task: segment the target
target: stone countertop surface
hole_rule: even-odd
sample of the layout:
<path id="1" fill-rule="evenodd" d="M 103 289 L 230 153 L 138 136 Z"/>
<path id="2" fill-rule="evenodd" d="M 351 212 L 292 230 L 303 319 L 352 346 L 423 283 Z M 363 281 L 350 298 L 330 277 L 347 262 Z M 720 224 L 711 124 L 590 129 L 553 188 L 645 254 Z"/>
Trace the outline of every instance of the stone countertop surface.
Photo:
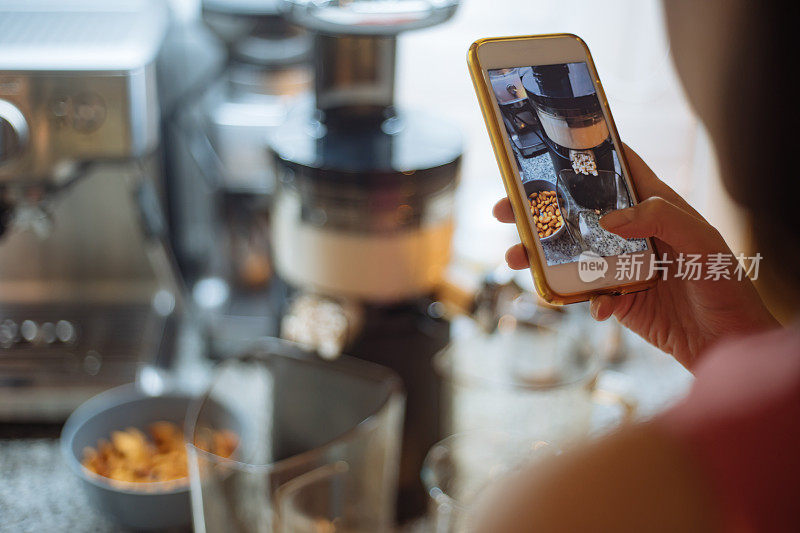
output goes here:
<path id="1" fill-rule="evenodd" d="M 610 256 L 628 252 L 642 251 L 645 241 L 638 239 L 628 241 L 602 229 L 599 224 L 600 216 L 593 212 L 582 209 L 579 216 L 581 233 L 586 242 L 591 244 L 592 250 L 602 256 Z M 568 231 L 562 231 L 559 235 L 542 242 L 546 259 L 549 265 L 561 264 L 575 261 L 583 250 L 581 246 L 572 238 Z M 523 183 L 534 179 L 545 180 L 555 185 L 556 179 L 555 171 L 549 155 L 545 153 L 528 159 L 519 158 Z"/>
<path id="2" fill-rule="evenodd" d="M 0 533 L 14 533 L 59 531 L 80 532 L 120 531 L 92 506 L 83 492 L 77 479 L 62 460 L 58 440 L 59 426 L 13 426 L 0 424 Z M 625 335 L 629 356 L 611 367 L 606 377 L 612 388 L 621 381 L 626 394 L 638 403 L 638 416 L 646 418 L 661 410 L 683 394 L 691 382 L 691 375 L 671 358 L 636 338 Z"/>
<path id="3" fill-rule="evenodd" d="M 89 532 L 96 533 L 125 531 L 109 520 L 93 506 L 83 489 L 79 480 L 67 465 L 62 456 L 58 438 L 61 430 L 61 424 L 0 424 L 0 533 L 49 533 L 61 532 L 78 533 Z M 202 353 L 202 339 L 199 330 L 189 322 L 184 322 L 178 339 L 177 356 L 174 361 L 176 372 L 180 377 L 178 383 L 183 389 L 198 392 L 205 386 L 209 365 L 197 355 Z"/>
<path id="4" fill-rule="evenodd" d="M 57 532 L 91 532 L 116 531 L 113 525 L 91 507 L 76 478 L 63 461 L 57 440 L 48 438 L 24 439 L 0 440 L 0 531 L 20 533 Z"/>

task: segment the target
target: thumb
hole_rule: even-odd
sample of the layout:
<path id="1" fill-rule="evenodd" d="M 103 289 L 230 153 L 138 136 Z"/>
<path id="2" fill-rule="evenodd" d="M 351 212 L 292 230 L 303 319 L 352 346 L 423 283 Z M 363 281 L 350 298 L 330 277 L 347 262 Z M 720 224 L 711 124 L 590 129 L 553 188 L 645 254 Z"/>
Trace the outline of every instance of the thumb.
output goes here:
<path id="1" fill-rule="evenodd" d="M 600 224 L 603 228 L 624 238 L 638 238 L 655 237 L 673 248 L 676 252 L 691 253 L 710 253 L 729 250 L 718 231 L 704 220 L 675 205 L 660 197 L 651 197 L 632 207 L 611 212 L 600 219 Z"/>

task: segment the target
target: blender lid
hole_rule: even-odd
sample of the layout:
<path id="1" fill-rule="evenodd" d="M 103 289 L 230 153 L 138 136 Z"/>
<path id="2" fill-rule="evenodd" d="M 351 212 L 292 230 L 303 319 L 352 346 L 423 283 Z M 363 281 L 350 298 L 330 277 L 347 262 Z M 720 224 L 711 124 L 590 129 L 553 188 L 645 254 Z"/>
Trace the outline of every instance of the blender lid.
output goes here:
<path id="1" fill-rule="evenodd" d="M 270 148 L 277 158 L 294 167 L 304 167 L 303 174 L 341 181 L 369 182 L 373 179 L 385 180 L 392 175 L 404 180 L 427 179 L 428 171 L 449 168 L 459 163 L 462 152 L 462 141 L 457 127 L 441 119 L 422 112 L 402 112 L 373 127 L 338 129 L 329 129 L 319 122 L 312 105 L 308 104 L 292 111 L 285 123 L 275 131 L 270 140 Z"/>
<path id="2" fill-rule="evenodd" d="M 534 66 L 523 69 L 522 78 L 524 88 L 533 95 L 546 98 L 556 98 L 571 99 L 595 95 L 596 93 L 587 65 L 583 62 Z"/>
<path id="3" fill-rule="evenodd" d="M 404 31 L 423 28 L 439 24 L 451 18 L 459 5 L 459 0 L 283 0 L 289 17 L 296 24 L 322 33 L 356 35 L 395 35 Z"/>

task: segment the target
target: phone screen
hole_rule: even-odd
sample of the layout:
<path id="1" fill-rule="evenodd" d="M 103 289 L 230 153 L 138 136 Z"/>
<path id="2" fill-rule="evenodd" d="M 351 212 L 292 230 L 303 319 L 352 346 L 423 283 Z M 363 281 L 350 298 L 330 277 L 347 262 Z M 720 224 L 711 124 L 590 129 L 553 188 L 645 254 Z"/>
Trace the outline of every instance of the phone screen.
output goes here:
<path id="1" fill-rule="evenodd" d="M 647 242 L 643 239 L 626 240 L 601 228 L 598 220 L 608 212 L 631 206 L 632 196 L 622 175 L 623 171 L 587 65 L 583 62 L 574 62 L 488 70 L 489 78 L 515 158 L 536 231 L 548 266 L 574 262 L 584 253 L 590 252 L 605 257 L 647 250 Z"/>

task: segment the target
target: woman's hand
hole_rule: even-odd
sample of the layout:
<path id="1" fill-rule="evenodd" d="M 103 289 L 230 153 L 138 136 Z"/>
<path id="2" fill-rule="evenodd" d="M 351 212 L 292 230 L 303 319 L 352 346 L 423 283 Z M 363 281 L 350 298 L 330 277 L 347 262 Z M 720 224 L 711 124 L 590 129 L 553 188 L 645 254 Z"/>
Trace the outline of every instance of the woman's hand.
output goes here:
<path id="1" fill-rule="evenodd" d="M 605 320 L 614 315 L 619 322 L 662 350 L 671 354 L 686 367 L 692 367 L 701 353 L 711 344 L 724 336 L 777 326 L 777 322 L 767 310 L 749 279 L 691 280 L 684 280 L 675 276 L 675 260 L 679 254 L 702 254 L 704 259 L 710 253 L 731 253 L 722 236 L 680 196 L 660 180 L 636 153 L 626 146 L 625 150 L 630 169 L 641 201 L 638 205 L 607 214 L 599 221 L 605 229 L 625 238 L 654 237 L 659 259 L 665 253 L 670 263 L 668 275 L 649 290 L 620 296 L 601 295 L 592 299 L 590 312 L 596 320 Z M 512 269 L 524 269 L 530 265 L 523 245 L 517 244 L 506 252 L 506 261 Z M 506 197 L 495 205 L 493 212 L 498 221 L 509 223 L 514 221 L 510 203 Z"/>

